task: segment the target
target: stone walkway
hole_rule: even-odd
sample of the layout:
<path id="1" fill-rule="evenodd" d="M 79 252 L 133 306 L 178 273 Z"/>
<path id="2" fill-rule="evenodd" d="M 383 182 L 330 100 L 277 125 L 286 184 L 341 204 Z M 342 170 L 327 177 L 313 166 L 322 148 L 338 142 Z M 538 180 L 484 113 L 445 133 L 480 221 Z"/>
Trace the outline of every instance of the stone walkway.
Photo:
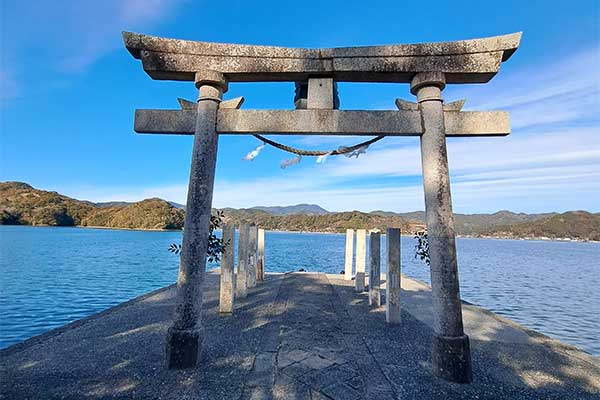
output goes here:
<path id="1" fill-rule="evenodd" d="M 395 399 L 394 391 L 367 346 L 325 275 L 294 274 L 285 276 L 276 299 L 278 306 L 261 342 L 254 366 L 245 385 L 243 399 L 278 397 L 282 398 L 384 399 Z"/>
<path id="2" fill-rule="evenodd" d="M 170 371 L 164 368 L 165 333 L 171 321 L 175 291 L 173 287 L 166 288 L 4 350 L 0 351 L 0 399 L 370 399 L 597 399 L 600 394 L 600 369 L 598 359 L 506 320 L 473 305 L 463 304 L 466 331 L 471 336 L 474 381 L 472 385 L 451 384 L 431 376 L 430 351 L 431 337 L 430 288 L 416 281 L 402 278 L 402 324 L 393 327 L 385 323 L 384 308 L 370 309 L 366 293 L 354 293 L 352 281 L 345 281 L 336 275 L 303 273 L 269 274 L 266 281 L 250 291 L 248 298 L 238 302 L 233 317 L 218 314 L 218 274 L 207 274 L 203 321 L 204 337 L 200 365 L 192 370 Z"/>

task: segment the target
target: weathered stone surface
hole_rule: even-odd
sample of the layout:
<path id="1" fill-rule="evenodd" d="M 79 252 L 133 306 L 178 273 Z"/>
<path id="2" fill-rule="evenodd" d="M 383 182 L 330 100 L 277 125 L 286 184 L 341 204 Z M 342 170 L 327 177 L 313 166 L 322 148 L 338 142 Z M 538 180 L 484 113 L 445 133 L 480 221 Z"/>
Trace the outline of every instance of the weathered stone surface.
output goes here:
<path id="1" fill-rule="evenodd" d="M 202 86 L 214 88 L 220 88 L 221 94 L 227 92 L 228 88 L 228 84 L 227 81 L 221 72 L 215 69 L 208 69 L 205 68 L 201 69 L 196 69 L 194 76 L 194 83 L 197 88 L 201 88 Z M 201 97 L 202 95 L 202 91 L 200 91 Z"/>
<path id="2" fill-rule="evenodd" d="M 377 307 L 381 305 L 381 296 L 380 279 L 381 275 L 380 264 L 380 243 L 381 235 L 379 231 L 371 231 L 369 235 L 369 305 Z"/>
<path id="3" fill-rule="evenodd" d="M 219 311 L 222 313 L 232 313 L 234 308 L 235 288 L 234 252 L 235 246 L 235 226 L 232 224 L 224 224 L 222 228 L 223 236 L 222 235 L 223 240 L 227 245 L 226 249 L 221 258 L 220 277 L 220 290 Z"/>
<path id="4" fill-rule="evenodd" d="M 199 327 L 202 309 L 202 287 L 204 279 L 209 232 L 218 141 L 218 135 L 214 128 L 221 92 L 218 88 L 201 86 L 198 93 L 209 92 L 214 99 L 198 101 L 197 116 L 187 199 L 187 210 L 185 219 L 177 287 L 177 302 L 173 324 L 167 338 L 167 367 L 172 368 L 191 368 L 196 362 L 196 356 L 189 355 L 192 350 L 197 355 L 201 342 Z"/>
<path id="5" fill-rule="evenodd" d="M 167 371 L 163 366 L 164 339 L 172 319 L 177 289 L 173 285 L 29 340 L 22 345 L 0 350 L 0 399 L 188 399 L 188 400 L 227 400 L 244 398 L 246 390 L 273 399 L 332 399 L 324 394 L 345 394 L 332 386 L 340 383 L 359 391 L 361 399 L 597 399 L 600 392 L 600 367 L 596 358 L 473 305 L 464 303 L 466 328 L 476 362 L 473 365 L 474 382 L 470 385 L 457 385 L 435 377 L 431 372 L 430 346 L 434 335 L 428 320 L 432 312 L 430 287 L 408 278 L 403 279 L 403 322 L 401 325 L 386 325 L 383 309 L 370 309 L 366 297 L 354 293 L 354 283 L 346 281 L 338 274 L 269 274 L 264 284 L 249 298 L 239 301 L 235 318 L 223 318 L 219 313 L 219 273 L 208 272 L 204 284 L 203 335 L 200 361 L 196 367 L 185 371 Z M 297 349 L 307 356 L 292 362 L 301 364 L 303 373 L 298 378 L 289 378 L 281 371 L 291 364 L 281 365 L 281 355 Z M 335 363 L 324 369 L 311 369 L 300 362 L 313 354 Z M 283 326 L 299 328 L 290 342 Z M 312 335 L 313 325 L 320 333 Z M 277 354 L 275 367 L 271 354 Z"/>
<path id="6" fill-rule="evenodd" d="M 307 109 L 334 109 L 335 89 L 336 91 L 335 83 L 332 78 L 310 78 L 308 81 Z"/>
<path id="7" fill-rule="evenodd" d="M 345 255 L 345 259 L 344 280 L 351 280 L 353 275 L 353 269 L 354 247 L 354 229 L 346 229 Z"/>
<path id="8" fill-rule="evenodd" d="M 258 252 L 257 275 L 257 279 L 260 281 L 264 281 L 265 277 L 265 264 L 266 260 L 265 255 L 265 229 L 258 229 Z"/>
<path id="9" fill-rule="evenodd" d="M 168 331 L 166 341 L 166 353 L 167 365 L 169 369 L 180 369 L 191 368 L 196 365 L 201 347 L 202 338 L 199 331 L 194 329 L 184 330 L 174 329 L 171 327 Z"/>
<path id="10" fill-rule="evenodd" d="M 239 227 L 238 246 L 238 260 L 236 286 L 236 297 L 243 298 L 247 297 L 248 287 L 248 274 L 249 266 L 248 255 L 250 228 L 247 223 L 241 223 Z"/>
<path id="11" fill-rule="evenodd" d="M 243 102 L 244 104 L 245 98 L 241 96 L 239 97 L 222 101 L 220 105 L 219 109 L 238 109 L 242 106 Z"/>
<path id="12" fill-rule="evenodd" d="M 472 374 L 471 357 L 469 339 L 467 335 L 456 337 L 446 337 L 434 335 L 432 347 L 432 369 L 436 375 L 451 382 L 464 383 L 470 383 L 473 378 Z"/>
<path id="13" fill-rule="evenodd" d="M 257 252 L 258 230 L 257 226 L 252 223 L 249 227 L 248 254 L 248 287 L 252 288 L 256 286 L 257 278 Z"/>
<path id="14" fill-rule="evenodd" d="M 410 111 L 414 111 L 418 110 L 418 103 L 405 100 L 398 98 L 394 101 L 396 105 L 399 110 Z M 455 101 L 448 103 L 443 103 L 443 111 L 460 111 L 463 107 L 466 101 L 464 98 L 460 100 Z"/>
<path id="15" fill-rule="evenodd" d="M 400 229 L 396 228 L 388 228 L 386 231 L 387 265 L 386 290 L 386 321 L 391 324 L 399 324 L 401 321 L 401 306 L 400 302 L 401 282 L 401 240 Z"/>
<path id="16" fill-rule="evenodd" d="M 500 63 L 507 60 L 514 53 L 520 42 L 521 33 L 488 38 L 449 42 L 403 45 L 375 46 L 325 49 L 298 49 L 268 46 L 226 44 L 169 39 L 124 32 L 123 37 L 125 45 L 134 57 L 142 60 L 145 71 L 154 79 L 193 80 L 196 71 L 208 69 L 222 72 L 229 81 L 301 81 L 313 76 L 328 76 L 338 81 L 369 82 L 410 82 L 415 73 L 425 71 L 440 71 L 446 73 L 448 83 L 485 83 L 497 73 Z"/>
<path id="17" fill-rule="evenodd" d="M 418 85 L 417 95 L 422 115 L 424 132 L 421 138 L 421 151 L 429 249 L 434 322 L 434 329 L 436 336 L 447 338 L 459 338 L 464 336 L 456 253 L 454 223 L 452 209 L 443 111 L 440 85 L 432 83 L 428 86 Z M 432 358 L 449 364 L 445 366 L 438 363 L 434 364 L 434 374 L 458 382 L 464 383 L 464 377 L 471 377 L 469 348 L 467 344 L 464 348 L 466 353 L 433 354 Z M 452 354 L 460 356 L 461 360 L 451 361 Z M 470 369 L 458 371 L 457 366 Z M 418 82 L 426 80 L 417 78 Z M 452 370 L 453 376 L 447 372 Z"/>
<path id="18" fill-rule="evenodd" d="M 423 131 L 420 119 L 420 114 L 417 110 L 385 111 L 312 110 L 243 110 L 220 108 L 218 112 L 217 128 L 218 134 L 234 134 L 273 133 L 285 135 L 378 135 L 401 136 L 420 136 Z M 480 111 L 459 112 L 447 110 L 444 115 L 448 129 L 445 136 L 505 136 L 510 134 L 509 112 L 495 111 L 484 112 Z M 138 109 L 135 113 L 134 131 L 141 133 L 191 134 L 194 130 L 195 112 L 187 110 L 152 110 Z"/>
<path id="19" fill-rule="evenodd" d="M 358 292 L 363 292 L 365 288 L 366 261 L 366 229 L 358 229 L 356 232 L 356 266 L 355 289 Z"/>

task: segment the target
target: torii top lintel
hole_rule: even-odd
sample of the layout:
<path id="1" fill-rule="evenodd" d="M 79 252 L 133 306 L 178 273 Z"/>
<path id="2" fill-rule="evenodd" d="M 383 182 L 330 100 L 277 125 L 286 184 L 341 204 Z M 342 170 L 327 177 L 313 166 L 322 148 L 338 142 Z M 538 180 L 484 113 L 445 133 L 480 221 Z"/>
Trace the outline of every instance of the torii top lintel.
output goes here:
<path id="1" fill-rule="evenodd" d="M 220 71 L 229 82 L 299 81 L 312 77 L 330 77 L 337 81 L 358 82 L 386 82 L 409 83 L 415 74 L 421 72 L 444 72 L 447 83 L 486 83 L 498 72 L 501 62 L 505 61 L 517 50 L 521 36 L 521 32 L 500 36 L 460 41 L 432 43 L 317 49 L 289 48 L 283 47 L 228 44 L 171 39 L 126 32 L 122 32 L 125 45 L 135 58 L 141 60 L 145 71 L 154 79 L 165 80 L 194 81 L 195 71 L 208 70 Z"/>

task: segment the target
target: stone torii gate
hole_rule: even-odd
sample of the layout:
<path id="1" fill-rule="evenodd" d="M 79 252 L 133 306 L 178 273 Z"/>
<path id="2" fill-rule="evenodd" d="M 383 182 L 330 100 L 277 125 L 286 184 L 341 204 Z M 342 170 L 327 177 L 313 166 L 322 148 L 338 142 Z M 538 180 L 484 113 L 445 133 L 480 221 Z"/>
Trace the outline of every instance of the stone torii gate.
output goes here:
<path id="1" fill-rule="evenodd" d="M 155 80 L 193 81 L 200 92 L 197 104 L 181 101 L 181 110 L 135 110 L 135 131 L 139 133 L 194 134 L 194 142 L 178 281 L 177 302 L 173 324 L 167 336 L 167 362 L 169 369 L 195 366 L 201 343 L 199 329 L 202 305 L 202 293 L 219 134 L 235 134 L 409 136 L 420 136 L 427 224 L 429 239 L 431 280 L 434 318 L 434 338 L 432 346 L 433 373 L 447 380 L 466 383 L 472 380 L 469 340 L 463 328 L 446 146 L 446 136 L 504 136 L 510 133 L 508 112 L 462 112 L 463 101 L 443 104 L 442 91 L 447 84 L 486 83 L 497 73 L 501 64 L 515 52 L 520 42 L 521 33 L 480 39 L 440 43 L 321 49 L 303 49 L 176 40 L 124 32 L 124 43 L 131 54 L 142 62 L 143 69 Z M 397 99 L 397 111 L 361 111 L 337 110 L 336 82 L 374 82 L 409 83 L 411 92 L 417 99 L 416 103 Z M 268 81 L 291 81 L 299 83 L 297 92 L 306 91 L 306 101 L 296 101 L 297 110 L 239 110 L 243 98 L 221 101 L 229 82 L 264 82 Z"/>

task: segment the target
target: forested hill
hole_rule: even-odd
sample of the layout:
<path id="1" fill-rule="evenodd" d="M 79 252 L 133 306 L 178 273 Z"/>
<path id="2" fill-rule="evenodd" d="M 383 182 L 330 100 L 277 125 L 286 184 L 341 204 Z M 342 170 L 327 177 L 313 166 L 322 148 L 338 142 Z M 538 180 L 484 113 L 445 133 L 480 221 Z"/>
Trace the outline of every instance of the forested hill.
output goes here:
<path id="1" fill-rule="evenodd" d="M 497 226 L 480 232 L 482 236 L 517 238 L 538 238 L 561 239 L 571 239 L 600 241 L 600 213 L 593 214 L 585 211 L 573 211 L 559 214 L 529 222 L 502 226 Z"/>
<path id="2" fill-rule="evenodd" d="M 99 206 L 91 202 L 78 200 L 53 192 L 36 189 L 27 184 L 19 182 L 2 182 L 0 186 L 0 224 L 13 225 L 64 226 L 85 226 L 142 229 L 182 229 L 184 217 L 184 211 L 174 207 L 166 201 L 157 198 L 149 199 L 134 203 L 117 203 L 117 205 Z"/>
<path id="3" fill-rule="evenodd" d="M 182 205 L 155 198 L 132 203 L 123 202 L 95 203 L 74 199 L 55 192 L 39 190 L 20 182 L 0 182 L 0 224 L 9 225 L 72 226 L 142 229 L 182 229 L 185 212 Z M 316 205 L 301 204 L 296 206 L 272 207 L 257 207 L 246 209 L 222 208 L 226 221 L 234 223 L 251 222 L 269 230 L 327 232 L 343 232 L 348 228 L 384 229 L 388 227 L 399 227 L 408 235 L 424 228 L 425 215 L 423 211 L 404 213 L 377 211 L 367 213 L 358 211 L 340 212 L 330 212 Z M 529 214 L 501 211 L 491 214 L 455 214 L 456 231 L 459 235 L 522 238 L 558 238 L 584 240 L 600 240 L 600 214 L 594 214 L 583 211 L 573 211 L 565 213 Z"/>
<path id="4" fill-rule="evenodd" d="M 456 231 L 462 235 L 477 235 L 491 228 L 499 226 L 505 226 L 538 220 L 556 215 L 558 213 L 547 213 L 537 214 L 515 213 L 507 210 L 503 210 L 490 214 L 466 214 L 454 213 Z M 418 211 L 406 213 L 397 213 L 381 211 L 373 211 L 372 214 L 385 215 L 396 215 L 408 220 L 425 223 L 425 211 Z"/>

